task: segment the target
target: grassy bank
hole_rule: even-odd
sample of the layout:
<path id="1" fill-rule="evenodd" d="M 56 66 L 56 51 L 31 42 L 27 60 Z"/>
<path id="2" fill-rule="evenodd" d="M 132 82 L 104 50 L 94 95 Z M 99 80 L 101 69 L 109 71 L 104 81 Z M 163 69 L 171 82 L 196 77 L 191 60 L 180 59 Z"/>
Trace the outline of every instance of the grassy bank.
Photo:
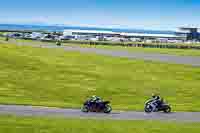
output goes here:
<path id="1" fill-rule="evenodd" d="M 119 121 L 105 120 L 101 120 L 71 119 L 67 119 L 39 118 L 24 117 L 5 116 L 1 116 L 0 119 L 0 132 L 3 133 L 57 133 L 106 133 L 141 133 L 171 133 L 169 132 L 178 133 L 186 133 L 190 132 L 191 133 L 199 133 L 200 131 L 200 124 L 198 123 L 183 123 L 169 122 L 147 121 Z"/>
<path id="2" fill-rule="evenodd" d="M 74 107 L 79 108 L 84 100 L 89 96 L 95 94 L 101 96 L 106 99 L 112 101 L 113 109 L 134 110 L 143 110 L 143 105 L 146 99 L 154 92 L 158 92 L 163 96 L 171 103 L 174 110 L 181 111 L 200 111 L 200 103 L 199 99 L 200 95 L 200 86 L 199 82 L 200 76 L 200 68 L 181 65 L 176 65 L 138 60 L 131 60 L 123 58 L 108 57 L 92 54 L 81 54 L 77 52 L 66 52 L 60 49 L 43 49 L 39 48 L 23 47 L 12 45 L 0 45 L 0 103 L 5 104 L 24 104 L 50 106 L 67 107 Z"/>

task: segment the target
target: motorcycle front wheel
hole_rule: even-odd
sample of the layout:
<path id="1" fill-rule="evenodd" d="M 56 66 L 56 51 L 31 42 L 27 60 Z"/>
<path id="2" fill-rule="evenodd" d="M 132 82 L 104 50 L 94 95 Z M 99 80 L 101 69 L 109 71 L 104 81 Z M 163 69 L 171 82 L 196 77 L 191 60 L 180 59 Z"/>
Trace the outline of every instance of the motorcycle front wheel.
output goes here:
<path id="1" fill-rule="evenodd" d="M 89 109 L 87 105 L 84 105 L 81 109 L 82 112 L 89 112 Z"/>
<path id="2" fill-rule="evenodd" d="M 167 106 L 164 110 L 165 113 L 170 113 L 171 111 L 171 107 L 169 106 Z"/>
<path id="3" fill-rule="evenodd" d="M 151 105 L 146 105 L 144 110 L 146 113 L 150 113 L 153 112 L 153 109 Z"/>

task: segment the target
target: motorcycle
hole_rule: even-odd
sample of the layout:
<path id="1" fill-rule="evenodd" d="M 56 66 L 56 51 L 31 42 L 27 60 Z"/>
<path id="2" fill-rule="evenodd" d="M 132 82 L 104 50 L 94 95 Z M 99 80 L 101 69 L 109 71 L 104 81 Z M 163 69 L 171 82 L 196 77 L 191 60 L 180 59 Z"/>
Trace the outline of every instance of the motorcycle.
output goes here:
<path id="1" fill-rule="evenodd" d="M 165 113 L 170 113 L 171 112 L 171 108 L 169 104 L 163 102 L 159 105 L 154 101 L 156 100 L 148 100 L 145 104 L 144 112 L 145 111 L 147 113 L 156 112 L 163 111 Z"/>
<path id="2" fill-rule="evenodd" d="M 61 46 L 61 42 L 56 42 L 57 47 L 58 46 Z"/>
<path id="3" fill-rule="evenodd" d="M 97 112 L 110 113 L 112 110 L 111 106 L 108 104 L 111 102 L 107 101 L 99 102 L 99 103 L 87 101 L 83 104 L 83 107 L 81 109 L 82 112 Z"/>
<path id="4" fill-rule="evenodd" d="M 7 37 L 6 36 L 5 41 L 9 41 L 9 38 Z"/>

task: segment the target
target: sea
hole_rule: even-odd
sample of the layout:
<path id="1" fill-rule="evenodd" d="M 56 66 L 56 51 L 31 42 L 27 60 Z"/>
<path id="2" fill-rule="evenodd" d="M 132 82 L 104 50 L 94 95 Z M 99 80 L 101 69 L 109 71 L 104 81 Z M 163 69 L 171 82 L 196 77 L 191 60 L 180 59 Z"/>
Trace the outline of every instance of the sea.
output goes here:
<path id="1" fill-rule="evenodd" d="M 61 32 L 65 30 L 66 29 L 83 30 L 94 30 L 101 31 L 99 30 L 118 32 L 136 33 L 140 33 L 155 34 L 174 34 L 174 32 L 172 31 L 165 31 L 153 30 L 137 29 L 127 29 L 111 28 L 106 28 L 90 27 L 86 27 L 74 26 L 70 26 L 48 25 L 38 25 L 22 24 L 0 24 L 0 30 L 25 30 L 38 31 L 42 31 L 57 32 Z"/>

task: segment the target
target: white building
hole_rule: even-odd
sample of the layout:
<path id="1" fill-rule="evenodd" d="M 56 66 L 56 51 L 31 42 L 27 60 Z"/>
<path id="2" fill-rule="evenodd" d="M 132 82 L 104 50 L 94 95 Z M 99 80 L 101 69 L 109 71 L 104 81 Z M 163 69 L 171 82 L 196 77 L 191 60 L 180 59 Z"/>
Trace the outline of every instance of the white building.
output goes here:
<path id="1" fill-rule="evenodd" d="M 64 30 L 63 35 L 72 35 L 70 36 L 77 35 L 86 35 L 101 36 L 101 35 L 104 36 L 113 36 L 120 35 L 120 33 L 118 33 L 110 31 L 106 31 L 92 30 Z"/>
<path id="2" fill-rule="evenodd" d="M 184 40 L 185 38 L 185 36 L 181 36 L 174 34 L 156 34 L 138 33 L 133 33 L 117 32 L 109 31 L 91 30 L 64 30 L 63 35 L 64 36 L 76 36 L 74 37 L 78 40 L 94 40 L 90 38 L 95 38 L 100 37 L 98 38 L 103 38 L 102 40 L 114 41 L 127 40 L 131 40 L 136 41 L 147 40 L 151 41 L 152 40 L 156 41 L 156 39 L 158 39 L 163 38 L 160 40 L 164 42 L 168 39 L 171 40 Z M 163 41 L 164 39 L 165 41 Z"/>

